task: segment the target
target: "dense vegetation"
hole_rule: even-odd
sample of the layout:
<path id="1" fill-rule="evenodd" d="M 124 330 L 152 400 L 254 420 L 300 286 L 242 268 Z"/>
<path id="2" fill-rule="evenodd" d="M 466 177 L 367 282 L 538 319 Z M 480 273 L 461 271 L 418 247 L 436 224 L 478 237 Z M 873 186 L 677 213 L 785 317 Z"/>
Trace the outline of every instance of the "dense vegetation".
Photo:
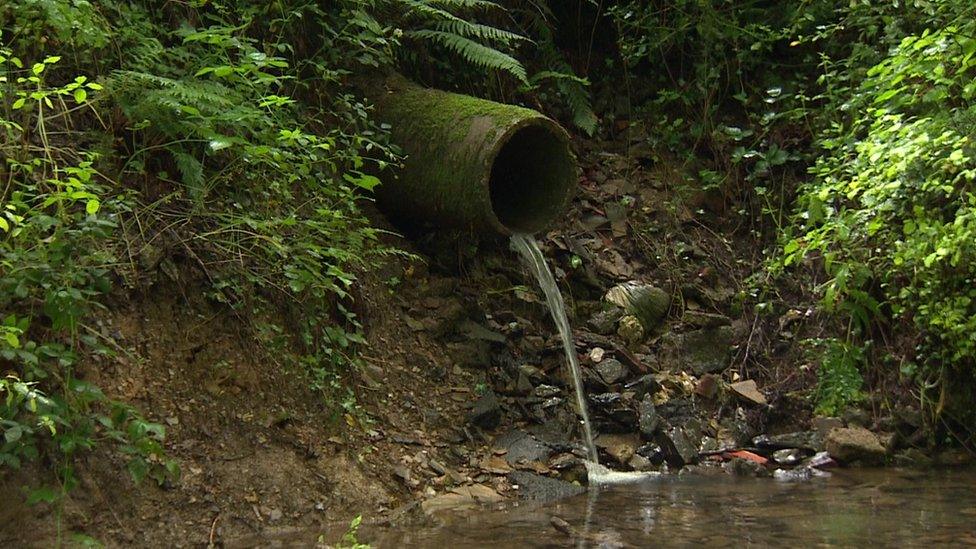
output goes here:
<path id="1" fill-rule="evenodd" d="M 72 487 L 71 456 L 103 440 L 130 456 L 130 472 L 162 482 L 179 471 L 162 453 L 163 428 L 74 374 L 81 356 L 114 352 L 89 321 L 111 291 L 137 288 L 178 258 L 201 270 L 205 294 L 253 320 L 272 307 L 289 309 L 297 327 L 254 321 L 254 334 L 269 346 L 297 343 L 303 351 L 295 360 L 335 406 L 354 406 L 341 381 L 362 341 L 360 321 L 349 306 L 358 271 L 393 250 L 380 245 L 360 206 L 399 157 L 386 128 L 373 123 L 361 80 L 395 68 L 427 84 L 540 107 L 587 135 L 610 136 L 618 119 L 644 122 L 658 160 L 683 163 L 705 189 L 717 189 L 742 219 L 742 229 L 769 249 L 743 302 L 764 314 L 781 314 L 787 288 L 800 290 L 790 303 L 816 300 L 824 335 L 805 342 L 820 355 L 820 410 L 835 413 L 863 398 L 865 378 L 884 375 L 907 382 L 934 417 L 970 426 L 976 338 L 976 215 L 974 130 L 976 119 L 976 28 L 972 6 L 960 0 L 839 4 L 827 1 L 581 1 L 569 8 L 558 2 L 454 0 L 116 2 L 13 0 L 0 7 L 0 420 L 0 467 L 14 467 L 43 453 L 59 470 L 64 491 Z M 53 491 L 36 491 L 36 499 L 56 498 Z"/>

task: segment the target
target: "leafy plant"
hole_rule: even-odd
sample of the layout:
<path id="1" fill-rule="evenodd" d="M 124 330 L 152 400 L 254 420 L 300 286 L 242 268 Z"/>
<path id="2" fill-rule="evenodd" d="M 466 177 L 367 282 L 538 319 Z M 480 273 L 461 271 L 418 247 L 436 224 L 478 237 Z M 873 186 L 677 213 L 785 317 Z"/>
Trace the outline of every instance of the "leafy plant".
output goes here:
<path id="1" fill-rule="evenodd" d="M 840 415 L 846 408 L 863 400 L 865 395 L 862 391 L 863 379 L 860 372 L 865 363 L 864 349 L 833 338 L 805 342 L 810 346 L 813 355 L 817 357 L 819 363 L 818 376 L 818 384 L 815 395 L 816 406 L 815 411 L 823 415 L 834 416 Z"/>
<path id="2" fill-rule="evenodd" d="M 893 45 L 882 57 L 854 47 L 843 60 L 825 62 L 824 84 L 840 80 L 840 89 L 827 88 L 826 99 L 838 112 L 851 113 L 826 125 L 817 142 L 824 152 L 811 169 L 815 179 L 802 189 L 797 213 L 777 261 L 783 267 L 814 259 L 828 277 L 819 287 L 824 308 L 851 320 L 852 334 L 865 339 L 879 333 L 896 340 L 906 338 L 914 341 L 914 355 L 903 356 L 900 361 L 917 364 L 918 387 L 936 391 L 934 410 L 962 418 L 970 413 L 965 405 L 953 404 L 952 394 L 964 395 L 976 380 L 975 295 L 972 284 L 976 274 L 972 266 L 976 247 L 976 196 L 973 192 L 976 169 L 972 122 L 976 117 L 976 31 L 962 3 L 946 1 L 919 8 L 916 21 L 924 21 L 928 28 L 914 32 L 889 26 L 883 40 Z M 877 12 L 857 13 L 856 23 L 872 22 L 880 17 Z M 858 73 L 849 72 L 859 63 L 864 68 Z M 850 32 L 847 28 L 835 27 L 833 33 Z"/>

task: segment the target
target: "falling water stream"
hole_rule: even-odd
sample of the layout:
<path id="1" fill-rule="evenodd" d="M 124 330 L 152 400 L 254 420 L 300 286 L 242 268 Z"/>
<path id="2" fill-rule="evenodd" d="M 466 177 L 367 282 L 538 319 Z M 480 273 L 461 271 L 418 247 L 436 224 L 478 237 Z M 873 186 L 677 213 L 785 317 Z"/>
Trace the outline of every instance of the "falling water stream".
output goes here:
<path id="1" fill-rule="evenodd" d="M 583 422 L 585 440 L 589 461 L 598 464 L 598 456 L 593 437 L 582 380 L 582 375 L 570 325 L 565 310 L 565 304 L 554 278 L 536 241 L 531 235 L 515 233 L 511 237 L 512 246 L 520 253 L 531 270 L 544 294 L 552 317 L 559 330 L 574 386 L 579 412 Z"/>

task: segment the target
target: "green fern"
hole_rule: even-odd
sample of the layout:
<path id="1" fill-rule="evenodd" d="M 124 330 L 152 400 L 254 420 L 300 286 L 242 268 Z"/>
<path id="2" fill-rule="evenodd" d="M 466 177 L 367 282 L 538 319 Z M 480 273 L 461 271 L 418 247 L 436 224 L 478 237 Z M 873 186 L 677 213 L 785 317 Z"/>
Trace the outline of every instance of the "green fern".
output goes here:
<path id="1" fill-rule="evenodd" d="M 177 168 L 181 174 L 183 182 L 187 189 L 188 194 L 195 204 L 199 205 L 204 197 L 205 191 L 204 187 L 205 179 L 203 168 L 203 164 L 194 156 L 176 148 L 170 148 L 171 155 L 172 154 Z"/>
<path id="2" fill-rule="evenodd" d="M 556 61 L 550 65 L 560 69 L 540 72 L 533 75 L 532 80 L 533 84 L 542 82 L 546 80 L 552 80 L 559 94 L 565 101 L 571 112 L 574 125 L 591 136 L 596 132 L 599 122 L 598 118 L 591 105 L 590 98 L 587 88 L 589 84 L 588 80 L 579 77 L 572 73 L 570 67 L 563 62 Z"/>
<path id="3" fill-rule="evenodd" d="M 479 9 L 487 11 L 490 10 L 504 10 L 504 8 L 495 2 L 487 0 L 426 0 L 430 4 L 434 4 L 444 6 L 445 8 L 464 9 Z"/>
<path id="4" fill-rule="evenodd" d="M 552 82 L 557 92 L 569 109 L 575 126 L 591 136 L 598 130 L 599 121 L 592 107 L 590 96 L 588 91 L 589 81 L 576 75 L 573 69 L 555 45 L 551 23 L 554 16 L 548 6 L 544 3 L 533 3 L 534 9 L 521 10 L 528 33 L 537 39 L 540 65 L 550 69 L 533 74 L 531 81 L 532 85 L 539 85 L 547 81 Z"/>
<path id="5" fill-rule="evenodd" d="M 454 52 L 470 63 L 483 68 L 488 69 L 505 71 L 514 76 L 523 83 L 529 83 L 526 71 L 519 61 L 509 55 L 498 50 L 484 45 L 462 36 L 447 32 L 432 30 L 420 30 L 405 33 L 412 37 L 428 40 L 441 45 Z"/>
<path id="6" fill-rule="evenodd" d="M 486 0 L 394 0 L 395 3 L 408 10 L 404 15 L 408 19 L 418 20 L 423 28 L 405 31 L 405 35 L 412 38 L 431 42 L 441 46 L 463 58 L 467 62 L 484 69 L 504 71 L 514 76 L 523 83 L 528 83 L 526 70 L 519 61 L 510 55 L 488 44 L 493 43 L 509 49 L 516 43 L 527 40 L 525 37 L 510 31 L 472 21 L 460 14 L 477 10 L 487 11 L 494 10 L 505 10 L 499 4 Z"/>
<path id="7" fill-rule="evenodd" d="M 521 41 L 530 41 L 525 37 L 515 33 L 487 25 L 479 24 L 461 20 L 448 20 L 437 22 L 434 26 L 433 30 L 444 32 L 475 39 L 486 41 L 494 41 L 507 46 L 513 43 Z"/>

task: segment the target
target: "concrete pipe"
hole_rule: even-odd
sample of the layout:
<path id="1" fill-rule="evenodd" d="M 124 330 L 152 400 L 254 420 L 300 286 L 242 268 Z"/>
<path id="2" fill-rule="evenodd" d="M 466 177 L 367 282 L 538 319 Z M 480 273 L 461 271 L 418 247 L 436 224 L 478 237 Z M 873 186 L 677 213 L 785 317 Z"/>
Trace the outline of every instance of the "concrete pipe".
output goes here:
<path id="1" fill-rule="evenodd" d="M 548 227 L 564 211 L 577 186 L 577 168 L 566 131 L 552 120 L 533 110 L 421 87 L 398 78 L 384 80 L 382 93 L 372 95 L 377 107 L 376 120 L 390 124 L 393 141 L 402 148 L 406 156 L 402 169 L 393 177 L 387 176 L 377 190 L 377 203 L 394 221 L 424 226 L 448 227 L 502 233 L 536 233 Z"/>

